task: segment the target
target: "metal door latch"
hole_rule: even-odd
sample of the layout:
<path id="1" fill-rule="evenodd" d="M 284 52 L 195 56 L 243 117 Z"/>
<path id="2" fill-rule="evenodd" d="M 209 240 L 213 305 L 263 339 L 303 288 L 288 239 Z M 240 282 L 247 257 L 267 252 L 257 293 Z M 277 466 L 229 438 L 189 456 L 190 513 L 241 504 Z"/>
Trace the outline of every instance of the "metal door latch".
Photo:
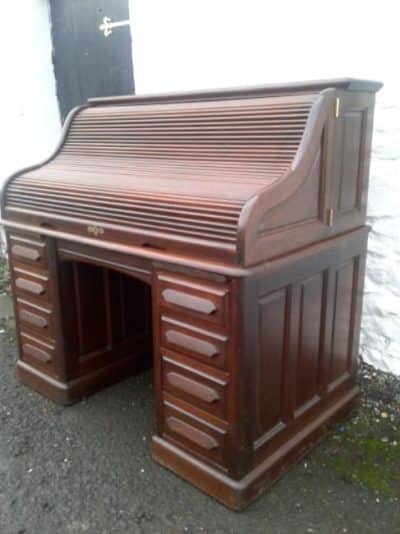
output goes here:
<path id="1" fill-rule="evenodd" d="M 329 227 L 332 227 L 333 225 L 334 217 L 334 213 L 333 209 L 328 209 L 327 212 L 327 220 L 326 222 Z"/>
<path id="2" fill-rule="evenodd" d="M 107 37 L 112 34 L 113 27 L 114 28 L 131 25 L 130 24 L 130 20 L 129 19 L 120 21 L 112 22 L 110 17 L 104 17 L 103 19 L 103 23 L 99 26 L 99 30 L 103 32 L 105 37 Z"/>
<path id="3" fill-rule="evenodd" d="M 338 118 L 340 113 L 340 99 L 338 98 L 336 98 L 335 103 L 335 118 Z"/>

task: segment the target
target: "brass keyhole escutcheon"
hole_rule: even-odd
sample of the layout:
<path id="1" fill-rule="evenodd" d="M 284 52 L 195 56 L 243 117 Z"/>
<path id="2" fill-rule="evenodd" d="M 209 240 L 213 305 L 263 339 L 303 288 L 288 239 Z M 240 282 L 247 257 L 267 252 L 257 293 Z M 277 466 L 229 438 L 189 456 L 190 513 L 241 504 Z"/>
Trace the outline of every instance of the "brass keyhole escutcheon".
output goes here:
<path id="1" fill-rule="evenodd" d="M 94 225 L 89 225 L 87 228 L 88 233 L 97 237 L 104 234 L 104 228 Z"/>

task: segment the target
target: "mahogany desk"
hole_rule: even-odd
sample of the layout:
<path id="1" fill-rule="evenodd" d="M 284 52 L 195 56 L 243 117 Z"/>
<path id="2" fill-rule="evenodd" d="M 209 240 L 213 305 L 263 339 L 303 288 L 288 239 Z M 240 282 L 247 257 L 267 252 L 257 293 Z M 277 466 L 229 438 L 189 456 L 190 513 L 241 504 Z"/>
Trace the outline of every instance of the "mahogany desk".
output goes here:
<path id="1" fill-rule="evenodd" d="M 332 80 L 200 93 L 94 99 L 69 114 L 59 148 L 46 162 L 14 174 L 6 183 L 2 197 L 2 215 L 7 234 L 19 344 L 18 376 L 24 383 L 59 403 L 67 404 L 153 364 L 157 422 L 151 450 L 156 460 L 230 507 L 240 510 L 272 483 L 324 433 L 328 424 L 347 413 L 357 396 L 356 377 L 361 306 L 368 229 L 365 220 L 374 99 L 381 83 L 339 78 Z"/>

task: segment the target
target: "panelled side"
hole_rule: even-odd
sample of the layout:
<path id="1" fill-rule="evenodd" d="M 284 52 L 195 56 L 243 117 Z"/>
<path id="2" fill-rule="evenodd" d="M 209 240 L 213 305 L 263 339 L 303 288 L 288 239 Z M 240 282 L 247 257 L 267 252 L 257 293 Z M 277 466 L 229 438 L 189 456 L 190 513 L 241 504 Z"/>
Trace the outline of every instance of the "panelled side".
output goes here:
<path id="1" fill-rule="evenodd" d="M 254 388 L 253 396 L 254 416 L 252 427 L 254 457 L 256 462 L 277 451 L 283 442 L 298 443 L 300 429 L 304 440 L 328 412 L 334 412 L 341 405 L 343 398 L 351 392 L 356 393 L 355 374 L 358 355 L 358 342 L 366 241 L 365 229 L 315 247 L 319 252 L 310 253 L 310 249 L 291 261 L 278 262 L 263 277 L 253 279 L 253 284 L 257 284 L 257 320 L 255 326 L 250 326 L 254 340 L 249 348 L 252 353 L 244 357 L 253 358 Z"/>
<path id="2" fill-rule="evenodd" d="M 333 227 L 337 232 L 365 224 L 372 135 L 373 127 L 374 95 L 338 91 L 338 115 L 335 122 L 333 145 L 332 180 L 330 203 L 334 212 L 334 223 Z"/>

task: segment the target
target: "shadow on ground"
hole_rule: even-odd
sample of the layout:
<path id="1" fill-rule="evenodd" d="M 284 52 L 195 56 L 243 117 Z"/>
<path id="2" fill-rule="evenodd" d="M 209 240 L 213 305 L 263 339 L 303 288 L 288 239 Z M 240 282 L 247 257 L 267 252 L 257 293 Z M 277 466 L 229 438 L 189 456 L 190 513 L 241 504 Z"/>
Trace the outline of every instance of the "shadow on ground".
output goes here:
<path id="1" fill-rule="evenodd" d="M 397 452 L 394 461 L 398 461 L 400 449 L 394 445 L 396 434 L 390 430 L 391 415 L 374 399 L 343 426 L 339 426 L 304 460 L 292 469 L 285 477 L 242 513 L 231 512 L 152 461 L 148 450 L 153 427 L 153 404 L 150 373 L 136 376 L 105 390 L 74 406 L 65 408 L 56 405 L 18 383 L 14 375 L 16 355 L 14 332 L 6 327 L 0 334 L 0 534 L 137 533 L 286 533 L 400 533 L 400 511 L 397 481 L 388 476 L 385 451 Z M 372 477 L 365 476 L 360 467 L 366 449 L 362 446 L 356 461 L 352 455 L 359 446 L 359 435 L 353 432 L 354 425 L 365 435 L 363 412 L 373 414 L 374 422 L 368 431 L 376 432 L 374 425 L 380 425 L 376 437 L 385 467 L 376 466 Z M 380 478 L 384 479 L 390 486 L 381 485 Z M 346 445 L 348 438 L 352 443 L 352 449 Z M 368 461 L 376 459 L 372 451 Z M 371 385 L 375 382 L 371 371 Z"/>

